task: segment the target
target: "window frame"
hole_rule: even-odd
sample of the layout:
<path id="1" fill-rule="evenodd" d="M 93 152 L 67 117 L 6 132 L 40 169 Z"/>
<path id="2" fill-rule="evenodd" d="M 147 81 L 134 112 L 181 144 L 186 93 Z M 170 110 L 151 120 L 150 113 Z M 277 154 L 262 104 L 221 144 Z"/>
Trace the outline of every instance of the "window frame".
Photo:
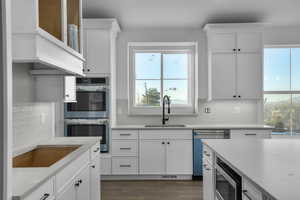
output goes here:
<path id="1" fill-rule="evenodd" d="M 197 85 L 198 81 L 198 70 L 196 66 L 198 66 L 198 49 L 197 42 L 132 42 L 128 42 L 128 112 L 129 115 L 161 115 L 163 91 L 164 90 L 160 91 L 160 106 L 148 106 L 136 105 L 135 92 L 136 94 L 136 83 L 135 62 L 135 58 L 134 56 L 136 52 L 141 53 L 145 52 L 162 53 L 162 58 L 164 53 L 167 54 L 187 52 L 189 53 L 189 60 L 188 75 L 187 79 L 188 83 L 188 104 L 184 105 L 176 104 L 171 104 L 171 115 L 196 115 L 198 112 L 198 103 L 197 99 L 198 95 L 198 89 Z M 168 79 L 163 77 L 163 60 L 161 60 L 161 64 L 160 68 L 161 72 L 159 82 L 160 80 L 160 89 L 163 89 L 163 81 Z M 175 77 L 174 80 L 178 80 Z M 147 78 L 142 80 L 148 80 Z"/>
<path id="2" fill-rule="evenodd" d="M 284 94 L 291 95 L 290 98 L 290 104 L 291 106 L 293 102 L 292 95 L 295 94 L 300 94 L 300 90 L 292 90 L 292 73 L 291 50 L 290 53 L 290 64 L 289 68 L 290 74 L 289 73 L 290 83 L 290 90 L 270 90 L 268 91 L 263 88 L 264 100 L 265 102 L 265 95 L 269 94 L 273 95 L 277 95 Z M 300 48 L 300 45 L 296 44 L 291 44 L 289 45 L 266 45 L 264 46 L 264 50 L 270 48 L 276 49 L 276 48 L 280 49 L 281 48 L 286 48 L 290 49 L 295 48 Z M 292 136 L 296 137 L 300 137 L 300 135 L 295 134 L 293 131 L 292 125 L 290 123 L 289 126 L 289 131 L 288 129 L 289 134 L 275 134 L 276 137 L 288 137 Z M 264 120 L 265 111 L 263 108 L 263 118 Z M 292 117 L 290 113 L 290 121 Z M 275 130 L 277 129 L 272 129 Z"/>

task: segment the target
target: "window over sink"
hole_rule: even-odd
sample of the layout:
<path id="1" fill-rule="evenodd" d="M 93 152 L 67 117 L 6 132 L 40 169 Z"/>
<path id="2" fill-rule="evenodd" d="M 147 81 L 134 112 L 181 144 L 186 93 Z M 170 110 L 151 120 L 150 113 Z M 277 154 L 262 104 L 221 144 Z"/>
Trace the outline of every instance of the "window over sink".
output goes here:
<path id="1" fill-rule="evenodd" d="M 195 66 L 197 62 L 197 43 L 149 43 L 128 43 L 129 75 L 129 110 L 131 114 L 152 115 L 161 114 L 161 109 L 163 96 L 168 95 L 171 100 L 171 114 L 189 114 L 196 113 L 196 103 L 195 94 L 197 85 L 195 84 L 197 79 Z"/>
<path id="2" fill-rule="evenodd" d="M 265 124 L 274 126 L 273 134 L 284 135 L 300 135 L 300 64 L 300 47 L 295 47 L 287 46 L 285 47 L 280 46 L 276 47 L 265 48 L 264 53 L 264 118 Z"/>

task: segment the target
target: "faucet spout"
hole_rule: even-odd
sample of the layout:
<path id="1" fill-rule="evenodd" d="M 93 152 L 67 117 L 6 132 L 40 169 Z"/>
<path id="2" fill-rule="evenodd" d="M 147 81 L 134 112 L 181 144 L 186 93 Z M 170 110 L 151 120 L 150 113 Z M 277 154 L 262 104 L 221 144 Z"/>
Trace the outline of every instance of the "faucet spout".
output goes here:
<path id="1" fill-rule="evenodd" d="M 162 123 L 164 126 L 169 119 L 169 115 L 168 117 L 165 116 L 165 105 L 167 102 L 168 107 L 168 111 L 167 109 L 168 115 L 170 114 L 171 111 L 170 106 L 171 102 L 170 101 L 170 97 L 166 95 L 163 97 L 163 101 L 162 116 Z"/>

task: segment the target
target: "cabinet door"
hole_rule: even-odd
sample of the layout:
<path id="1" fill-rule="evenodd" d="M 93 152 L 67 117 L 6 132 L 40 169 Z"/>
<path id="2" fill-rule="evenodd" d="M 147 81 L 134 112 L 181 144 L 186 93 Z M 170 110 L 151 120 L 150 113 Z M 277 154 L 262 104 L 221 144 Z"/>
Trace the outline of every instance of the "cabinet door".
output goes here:
<path id="1" fill-rule="evenodd" d="M 103 30 L 93 30 L 89 29 L 91 30 L 85 30 L 86 56 L 85 55 L 86 61 L 86 63 L 84 72 L 87 74 L 102 73 L 106 74 L 110 73 L 110 38 L 108 32 Z"/>
<path id="2" fill-rule="evenodd" d="M 235 51 L 236 47 L 236 33 L 232 32 L 233 33 L 215 33 L 210 36 L 210 50 L 213 52 L 231 52 Z"/>
<path id="3" fill-rule="evenodd" d="M 230 53 L 214 53 L 212 54 L 211 85 L 211 90 L 212 98 L 215 99 L 233 99 L 236 94 L 236 54 Z"/>
<path id="4" fill-rule="evenodd" d="M 165 169 L 166 163 L 166 151 L 165 153 L 166 146 L 166 142 L 161 140 L 141 140 L 140 143 L 140 159 L 139 157 L 140 163 L 140 174 L 165 174 L 166 168 Z"/>
<path id="5" fill-rule="evenodd" d="M 238 51 L 243 52 L 262 52 L 262 47 L 263 43 L 262 38 L 262 33 L 260 32 L 244 32 L 242 33 L 237 33 L 237 45 Z"/>
<path id="6" fill-rule="evenodd" d="M 237 60 L 237 96 L 243 99 L 258 99 L 262 98 L 263 85 L 262 82 L 262 58 L 261 54 L 257 53 L 238 53 Z"/>
<path id="7" fill-rule="evenodd" d="M 167 161 L 167 174 L 192 174 L 193 168 L 193 157 L 192 159 L 193 153 L 192 149 L 193 147 L 192 140 L 170 140 L 172 141 L 167 141 L 167 155 L 166 153 Z"/>
<path id="8" fill-rule="evenodd" d="M 94 158 L 95 159 L 91 162 L 90 167 L 90 193 L 91 197 L 90 200 L 99 200 L 101 196 L 100 193 L 101 189 L 100 188 L 100 155 L 99 155 Z"/>
<path id="9" fill-rule="evenodd" d="M 89 200 L 90 198 L 90 166 L 86 166 L 78 176 L 76 180 L 80 182 L 79 186 L 76 187 L 76 200 L 81 200 L 85 199 Z"/>
<path id="10" fill-rule="evenodd" d="M 203 200 L 214 200 L 214 170 L 213 168 L 208 161 L 204 160 L 203 169 Z"/>
<path id="11" fill-rule="evenodd" d="M 65 76 L 64 79 L 64 101 L 67 102 L 72 102 L 76 101 L 76 77 L 74 76 Z"/>
<path id="12" fill-rule="evenodd" d="M 71 183 L 67 185 L 65 189 L 56 197 L 56 200 L 75 200 L 76 198 L 75 184 L 73 180 Z"/>

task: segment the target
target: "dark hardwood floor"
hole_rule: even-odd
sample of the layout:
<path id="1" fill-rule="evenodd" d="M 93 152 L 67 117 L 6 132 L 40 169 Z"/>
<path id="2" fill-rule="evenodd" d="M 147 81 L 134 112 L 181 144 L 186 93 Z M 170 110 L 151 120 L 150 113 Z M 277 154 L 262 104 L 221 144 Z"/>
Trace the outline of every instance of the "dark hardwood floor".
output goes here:
<path id="1" fill-rule="evenodd" d="M 202 181 L 102 181 L 101 185 L 102 195 L 102 200 L 202 200 Z"/>

